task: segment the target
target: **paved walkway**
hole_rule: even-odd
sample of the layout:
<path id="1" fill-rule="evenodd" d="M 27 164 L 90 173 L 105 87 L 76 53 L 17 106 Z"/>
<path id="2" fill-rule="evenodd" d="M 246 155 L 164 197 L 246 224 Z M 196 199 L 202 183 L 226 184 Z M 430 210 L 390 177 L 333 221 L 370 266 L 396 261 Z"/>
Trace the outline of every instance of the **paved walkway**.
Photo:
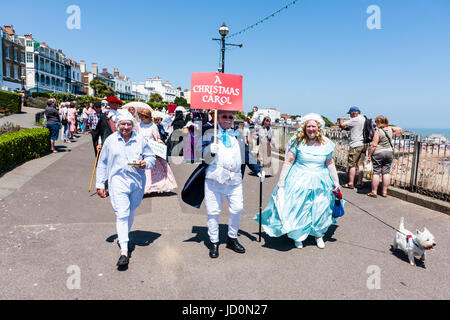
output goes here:
<path id="1" fill-rule="evenodd" d="M 23 128 L 38 128 L 41 126 L 36 125 L 35 121 L 35 117 L 36 113 L 43 112 L 44 110 L 42 109 L 26 107 L 23 107 L 21 113 L 19 114 L 14 114 L 6 116 L 2 118 L 0 118 L 0 126 L 8 122 L 15 123 L 13 124 L 19 125 Z"/>
<path id="2" fill-rule="evenodd" d="M 180 189 L 196 165 L 184 164 L 178 157 L 171 160 L 179 188 L 171 195 L 146 197 L 137 211 L 131 236 L 136 245 L 127 271 L 119 272 L 115 266 L 119 253 L 115 228 L 115 219 L 109 199 L 101 199 L 88 190 L 94 161 L 94 153 L 89 136 L 80 136 L 74 144 L 65 145 L 67 152 L 49 155 L 21 166 L 0 178 L 0 185 L 9 187 L 8 194 L 0 198 L 0 281 L 2 285 L 0 299 L 189 299 L 200 300 L 223 299 L 450 299 L 450 289 L 448 283 L 449 269 L 450 219 L 447 215 L 390 197 L 374 199 L 350 190 L 344 190 L 345 198 L 397 227 L 401 216 L 405 217 L 406 228 L 413 230 L 426 226 L 434 233 L 437 243 L 436 251 L 429 254 L 425 265 L 410 266 L 405 255 L 389 251 L 395 232 L 349 203 L 346 207 L 346 213 L 336 226 L 331 227 L 326 237 L 326 249 L 319 250 L 312 239 L 306 240 L 304 249 L 296 249 L 287 237 L 271 238 L 263 234 L 262 242 L 258 243 L 258 225 L 252 218 L 259 208 L 259 181 L 246 173 L 244 181 L 245 210 L 243 214 L 239 240 L 247 249 L 247 254 L 239 255 L 220 245 L 220 258 L 213 260 L 208 257 L 206 219 L 204 204 L 200 210 L 188 206 L 180 200 Z M 263 206 L 267 203 L 278 177 L 266 179 L 263 190 Z M 226 239 L 227 212 L 220 217 L 221 240 Z M 25 176 L 24 171 L 29 171 L 26 182 L 15 180 L 7 175 Z M 281 164 L 274 158 L 274 164 L 279 168 Z"/>
<path id="3" fill-rule="evenodd" d="M 171 195 L 145 197 L 137 213 L 131 237 L 136 242 L 128 270 L 121 272 L 115 266 L 119 252 L 115 227 L 115 218 L 108 198 L 101 199 L 88 190 L 95 158 L 90 136 L 78 135 L 73 144 L 56 143 L 59 154 L 51 154 L 24 164 L 0 177 L 0 280 L 2 284 L 0 299 L 188 299 L 199 300 L 222 299 L 450 299 L 448 280 L 450 266 L 449 245 L 450 216 L 391 197 L 374 199 L 365 196 L 367 189 L 360 192 L 344 190 L 344 197 L 351 202 L 346 206 L 346 215 L 326 234 L 326 249 L 319 250 L 312 239 L 305 241 L 305 249 L 296 249 L 287 237 L 273 239 L 263 234 L 262 243 L 258 242 L 258 224 L 251 219 L 259 208 L 259 179 L 246 174 L 244 181 L 245 210 L 243 214 L 239 240 L 247 249 L 247 254 L 239 255 L 220 245 L 220 258 L 213 260 L 208 257 L 206 219 L 204 205 L 199 210 L 182 203 L 179 194 L 182 186 L 196 165 L 186 164 L 179 158 L 172 158 L 170 163 L 180 187 Z M 435 234 L 437 244 L 436 251 L 429 254 L 427 262 L 416 267 L 410 267 L 405 254 L 389 251 L 395 232 L 359 209 L 350 203 L 358 205 L 393 226 L 397 226 L 402 215 L 409 230 L 426 226 Z M 0 119 L 31 127 L 34 122 L 34 113 L 42 110 L 24 110 L 25 114 Z M 267 203 L 278 177 L 266 179 L 263 189 L 263 206 Z M 220 217 L 220 232 L 222 241 L 226 238 L 228 213 Z M 273 158 L 277 173 L 282 164 Z"/>

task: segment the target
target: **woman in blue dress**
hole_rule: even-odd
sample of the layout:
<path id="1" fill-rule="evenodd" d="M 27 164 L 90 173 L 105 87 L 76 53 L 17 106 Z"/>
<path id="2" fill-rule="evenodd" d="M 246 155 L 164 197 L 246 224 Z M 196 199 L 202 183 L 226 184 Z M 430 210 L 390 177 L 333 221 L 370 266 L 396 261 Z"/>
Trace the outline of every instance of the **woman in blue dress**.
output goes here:
<path id="1" fill-rule="evenodd" d="M 319 114 L 308 114 L 302 118 L 302 127 L 289 142 L 284 163 L 278 183 L 267 206 L 262 213 L 262 225 L 266 233 L 272 237 L 279 237 L 285 234 L 294 241 L 297 248 L 303 248 L 303 241 L 310 235 L 315 237 L 317 246 L 322 249 L 326 246 L 322 238 L 332 223 L 336 223 L 336 219 L 331 216 L 335 203 L 335 198 L 332 192 L 333 188 L 340 189 L 339 181 L 333 158 L 335 144 L 323 135 L 322 129 L 325 125 L 324 121 Z M 259 213 L 254 219 L 259 222 Z"/>

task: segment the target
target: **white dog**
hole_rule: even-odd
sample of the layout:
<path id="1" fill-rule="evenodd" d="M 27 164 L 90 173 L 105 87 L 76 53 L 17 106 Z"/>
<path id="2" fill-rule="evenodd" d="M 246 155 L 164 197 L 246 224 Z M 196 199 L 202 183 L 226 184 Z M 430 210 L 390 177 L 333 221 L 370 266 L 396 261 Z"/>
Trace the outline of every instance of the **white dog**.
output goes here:
<path id="1" fill-rule="evenodd" d="M 427 228 L 424 228 L 423 233 L 416 229 L 416 236 L 409 231 L 404 228 L 404 219 L 402 216 L 399 228 L 399 232 L 396 233 L 393 245 L 393 249 L 395 250 L 399 248 L 407 254 L 411 265 L 415 267 L 415 262 L 414 257 L 416 256 L 420 257 L 421 261 L 425 261 L 426 257 L 425 250 L 433 250 L 436 245 L 434 237 Z"/>

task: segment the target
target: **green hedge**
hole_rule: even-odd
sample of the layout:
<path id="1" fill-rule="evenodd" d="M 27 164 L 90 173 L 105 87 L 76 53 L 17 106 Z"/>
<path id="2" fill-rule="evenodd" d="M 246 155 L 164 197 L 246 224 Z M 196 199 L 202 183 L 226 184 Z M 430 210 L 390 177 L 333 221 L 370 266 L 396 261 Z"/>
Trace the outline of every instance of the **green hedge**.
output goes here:
<path id="1" fill-rule="evenodd" d="M 50 150 L 50 131 L 46 128 L 38 128 L 36 129 L 28 129 L 8 134 L 0 135 L 0 172 L 9 170 L 12 166 L 17 165 L 32 159 L 38 158 L 42 155 L 48 153 Z"/>
<path id="2" fill-rule="evenodd" d="M 5 108 L 11 113 L 20 113 L 21 111 L 21 95 L 17 93 L 1 90 L 0 91 L 0 109 L 4 109 Z"/>

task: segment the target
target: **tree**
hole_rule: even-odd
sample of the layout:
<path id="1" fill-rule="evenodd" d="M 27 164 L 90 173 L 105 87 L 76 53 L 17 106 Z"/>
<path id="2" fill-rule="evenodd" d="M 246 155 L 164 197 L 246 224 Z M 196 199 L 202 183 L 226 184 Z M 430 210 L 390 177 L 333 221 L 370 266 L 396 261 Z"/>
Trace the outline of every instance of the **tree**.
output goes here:
<path id="1" fill-rule="evenodd" d="M 152 93 L 150 96 L 149 101 L 152 102 L 160 103 L 163 101 L 163 97 L 160 94 L 156 93 Z"/>
<path id="2" fill-rule="evenodd" d="M 244 120 L 246 119 L 246 115 L 245 114 L 241 112 L 237 112 L 235 115 L 235 119 L 240 120 Z"/>
<path id="3" fill-rule="evenodd" d="M 175 103 L 177 106 L 181 106 L 186 107 L 188 106 L 188 104 L 187 100 L 183 97 L 176 97 L 174 101 L 174 105 Z"/>
<path id="4" fill-rule="evenodd" d="M 323 116 L 321 117 L 324 119 L 325 123 L 325 127 L 330 127 L 334 126 L 334 123 L 330 121 L 327 117 Z"/>
<path id="5" fill-rule="evenodd" d="M 106 84 L 100 80 L 95 79 L 91 81 L 89 85 L 94 90 L 96 98 L 97 97 L 113 96 L 115 94 L 115 90 L 111 87 Z"/>

